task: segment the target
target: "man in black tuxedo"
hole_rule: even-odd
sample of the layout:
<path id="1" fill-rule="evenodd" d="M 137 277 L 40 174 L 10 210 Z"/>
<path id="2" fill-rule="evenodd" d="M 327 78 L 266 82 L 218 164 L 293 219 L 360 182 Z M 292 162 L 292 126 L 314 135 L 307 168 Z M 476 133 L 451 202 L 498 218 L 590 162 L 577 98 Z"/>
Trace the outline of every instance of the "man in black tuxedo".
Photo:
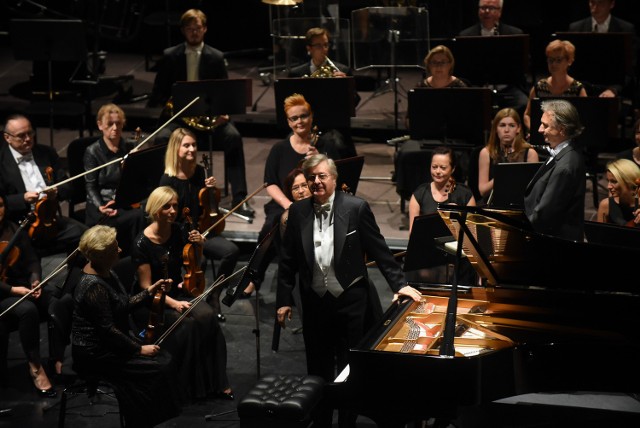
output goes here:
<path id="1" fill-rule="evenodd" d="M 549 145 L 550 158 L 542 165 L 526 188 L 524 196 L 525 213 L 535 231 L 561 238 L 582 242 L 584 238 L 585 162 L 582 149 L 574 139 L 582 133 L 583 129 L 577 110 L 572 104 L 565 100 L 556 99 L 543 101 L 541 105 L 542 115 L 539 131 L 544 137 L 545 143 Z"/>
<path id="2" fill-rule="evenodd" d="M 166 49 L 160 62 L 148 104 L 150 106 L 165 105 L 171 96 L 173 84 L 179 81 L 191 81 L 221 79 L 228 79 L 226 61 L 222 52 L 204 43 L 204 37 L 207 31 L 207 16 L 199 9 L 190 9 L 183 14 L 180 21 L 181 29 L 185 42 Z M 221 115 L 216 117 L 216 127 L 211 132 L 213 150 L 223 150 L 225 154 L 225 164 L 232 193 L 232 207 L 238 205 L 247 195 L 247 190 L 245 166 L 242 136 L 230 120 L 229 115 Z M 173 130 L 182 125 L 177 121 L 173 121 L 159 133 L 156 139 L 156 144 L 168 141 L 170 135 Z M 243 215 L 253 217 L 255 213 L 249 203 L 245 202 L 236 212 Z M 206 140 L 200 147 L 208 148 L 208 141 Z"/>
<path id="3" fill-rule="evenodd" d="M 485 36 L 518 35 L 523 34 L 523 30 L 517 27 L 506 24 L 500 21 L 504 0 L 479 0 L 478 7 L 478 21 L 479 22 L 459 32 L 459 36 Z M 492 89 L 495 89 L 498 97 L 498 104 L 500 108 L 505 108 L 509 107 L 515 109 L 522 115 L 526 107 L 528 101 L 528 97 L 525 82 L 520 85 L 504 84 L 498 84 Z"/>
<path id="4" fill-rule="evenodd" d="M 346 367 L 349 348 L 355 347 L 365 334 L 367 327 L 366 319 L 372 307 L 365 259 L 376 262 L 392 290 L 396 293 L 420 301 L 421 295 L 416 289 L 404 284 L 405 278 L 400 266 L 394 259 L 380 231 L 373 214 L 367 202 L 342 191 L 336 193 L 337 181 L 337 171 L 334 161 L 321 154 L 316 154 L 307 159 L 302 166 L 313 193 L 313 197 L 293 203 L 290 207 L 279 266 L 276 303 L 278 322 L 284 327 L 287 318 L 291 319 L 293 299 L 292 294 L 298 273 L 302 308 L 302 321 L 308 374 L 320 376 L 329 383 Z M 315 422 L 313 426 L 331 426 L 331 412 L 327 409 Z M 349 416 L 342 413 L 339 418 L 348 420 Z"/>
<path id="5" fill-rule="evenodd" d="M 2 191 L 7 197 L 7 202 L 11 220 L 18 223 L 26 217 L 43 195 L 55 201 L 64 200 L 70 189 L 69 184 L 53 188 L 45 192 L 41 192 L 50 184 L 61 182 L 65 177 L 65 173 L 59 163 L 59 157 L 52 147 L 35 144 L 35 134 L 30 121 L 26 116 L 19 114 L 14 114 L 7 117 L 3 130 L 4 139 L 7 143 L 0 150 L 0 184 Z M 33 243 L 40 256 L 44 253 L 71 252 L 76 249 L 82 234 L 88 227 L 75 220 L 58 214 L 55 219 L 59 230 L 53 239 L 35 239 Z M 52 167 L 52 182 L 48 183 L 46 170 Z"/>
<path id="6" fill-rule="evenodd" d="M 635 26 L 629 22 L 612 15 L 611 11 L 615 6 L 615 0 L 589 0 L 589 8 L 591 16 L 571 23 L 568 31 L 575 32 L 619 33 L 631 33 L 633 38 L 632 49 L 632 61 L 635 69 L 637 56 L 638 42 L 638 37 L 635 31 Z M 624 89 L 630 87 L 633 83 L 633 76 L 627 76 L 626 80 L 623 84 L 609 85 L 599 85 L 598 82 L 588 82 L 587 92 L 591 95 L 592 92 L 602 97 L 614 97 L 620 95 Z"/>

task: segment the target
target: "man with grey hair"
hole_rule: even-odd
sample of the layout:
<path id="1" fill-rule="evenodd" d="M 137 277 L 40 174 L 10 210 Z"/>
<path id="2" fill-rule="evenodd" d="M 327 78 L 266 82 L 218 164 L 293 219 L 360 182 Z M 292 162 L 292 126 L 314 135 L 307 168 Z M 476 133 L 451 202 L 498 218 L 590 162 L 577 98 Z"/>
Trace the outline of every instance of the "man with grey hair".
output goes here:
<path id="1" fill-rule="evenodd" d="M 583 129 L 577 110 L 569 101 L 556 99 L 542 102 L 541 107 L 542 113 L 541 124 L 538 131 L 543 134 L 545 142 L 549 145 L 548 150 L 551 156 L 537 172 L 525 190 L 524 201 L 526 215 L 535 231 L 562 238 L 578 241 L 584 241 L 584 213 L 586 169 L 582 148 L 573 140 L 582 133 Z"/>
<path id="2" fill-rule="evenodd" d="M 407 285 L 401 267 L 394 259 L 381 233 L 369 205 L 365 200 L 341 191 L 336 192 L 338 176 L 334 161 L 322 154 L 316 154 L 305 160 L 302 166 L 313 196 L 290 205 L 288 221 L 281 248 L 276 304 L 278 321 L 283 328 L 292 313 L 292 291 L 295 286 L 297 272 L 302 305 L 302 321 L 308 372 L 330 382 L 346 367 L 349 349 L 358 345 L 368 328 L 367 319 L 372 310 L 372 304 L 366 261 L 375 261 L 393 292 L 419 301 L 422 295 L 419 291 Z M 314 427 L 331 427 L 332 408 L 323 407 L 314 420 Z M 355 415 L 340 412 L 339 420 L 351 426 Z"/>

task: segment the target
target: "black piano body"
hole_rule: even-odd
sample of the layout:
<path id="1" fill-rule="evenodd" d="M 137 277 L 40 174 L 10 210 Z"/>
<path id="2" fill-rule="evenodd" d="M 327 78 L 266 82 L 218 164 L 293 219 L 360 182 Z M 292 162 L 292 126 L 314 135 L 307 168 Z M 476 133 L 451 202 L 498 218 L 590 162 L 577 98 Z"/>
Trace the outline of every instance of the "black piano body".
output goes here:
<path id="1" fill-rule="evenodd" d="M 407 301 L 394 303 L 356 349 L 350 349 L 348 378 L 343 382 L 330 385 L 328 392 L 338 406 L 346 406 L 386 427 L 404 427 L 407 422 L 432 418 L 455 418 L 460 408 L 486 404 L 498 399 L 533 392 L 574 391 L 603 391 L 637 393 L 640 389 L 640 329 L 634 319 L 640 312 L 640 295 L 637 274 L 640 249 L 570 241 L 533 232 L 520 212 L 467 207 L 445 206 L 437 213 L 455 238 L 462 234 L 462 247 L 481 280 L 479 286 L 457 286 L 454 338 L 446 338 L 445 321 L 453 285 L 424 285 L 422 302 Z M 419 240 L 421 222 L 431 228 L 432 216 L 416 217 L 411 240 Z M 453 357 L 440 355 L 441 346 L 446 339 L 452 340 L 456 351 Z M 440 244 L 432 242 L 421 242 L 424 247 Z"/>

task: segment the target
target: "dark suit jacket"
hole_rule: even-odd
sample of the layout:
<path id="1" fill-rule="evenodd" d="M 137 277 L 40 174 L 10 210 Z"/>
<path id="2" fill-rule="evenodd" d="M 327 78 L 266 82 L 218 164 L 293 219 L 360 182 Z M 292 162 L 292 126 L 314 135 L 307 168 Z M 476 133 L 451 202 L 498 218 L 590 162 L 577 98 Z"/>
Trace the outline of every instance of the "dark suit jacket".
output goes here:
<path id="1" fill-rule="evenodd" d="M 367 202 L 357 197 L 338 191 L 334 201 L 334 266 L 337 279 L 345 290 L 358 276 L 368 277 L 367 268 L 365 264 L 365 253 L 368 261 L 376 261 L 378 267 L 395 293 L 404 286 L 404 275 L 399 265 L 394 259 L 380 231 L 373 214 Z M 282 252 L 279 264 L 277 299 L 277 307 L 293 305 L 291 292 L 295 286 L 296 272 L 299 273 L 300 292 L 303 297 L 314 292 L 311 288 L 315 254 L 313 242 L 313 228 L 315 216 L 312 197 L 295 203 L 290 207 L 287 227 L 282 246 Z"/>
<path id="2" fill-rule="evenodd" d="M 7 203 L 9 211 L 9 218 L 16 222 L 20 222 L 31 209 L 30 205 L 24 201 L 24 194 L 26 190 L 19 168 L 11 152 L 8 144 L 3 144 L 0 150 L 0 184 L 2 191 L 7 197 Z M 66 178 L 66 172 L 61 168 L 58 155 L 52 147 L 36 144 L 34 144 L 32 151 L 35 161 L 45 181 L 47 180 L 46 168 L 50 166 L 53 168 L 53 184 L 60 182 Z M 66 184 L 58 188 L 58 199 L 63 200 L 68 197 L 70 189 L 70 184 Z"/>
<path id="3" fill-rule="evenodd" d="M 310 59 L 304 63 L 290 69 L 288 77 L 293 78 L 298 78 L 311 75 L 311 68 Z M 334 61 L 334 65 L 340 70 L 349 76 L 353 76 L 353 70 L 343 64 Z"/>
<path id="4" fill-rule="evenodd" d="M 586 180 L 585 160 L 581 150 L 572 142 L 548 164 L 542 165 L 525 190 L 524 201 L 526 215 L 535 231 L 562 238 L 579 241 L 584 241 L 584 211 Z"/>
<path id="5" fill-rule="evenodd" d="M 498 25 L 498 31 L 499 35 L 514 35 L 523 34 L 523 31 L 519 28 L 505 24 L 500 22 Z M 481 36 L 481 25 L 479 22 L 463 30 L 459 34 L 459 36 Z"/>
<path id="6" fill-rule="evenodd" d="M 609 27 L 609 32 L 630 32 L 635 34 L 635 28 L 633 24 L 624 20 L 618 18 L 612 15 Z M 574 22 L 569 25 L 569 31 L 580 32 L 590 32 L 593 30 L 592 25 L 592 19 L 593 18 L 590 17 L 580 20 Z"/>
<path id="7" fill-rule="evenodd" d="M 186 68 L 186 48 L 185 43 L 181 43 L 172 47 L 165 49 L 155 78 L 151 96 L 150 94 L 149 105 L 164 105 L 171 95 L 172 91 L 172 86 L 176 81 L 187 81 Z M 223 52 L 205 44 L 201 53 L 199 69 L 199 80 L 220 79 L 228 79 L 228 74 Z"/>

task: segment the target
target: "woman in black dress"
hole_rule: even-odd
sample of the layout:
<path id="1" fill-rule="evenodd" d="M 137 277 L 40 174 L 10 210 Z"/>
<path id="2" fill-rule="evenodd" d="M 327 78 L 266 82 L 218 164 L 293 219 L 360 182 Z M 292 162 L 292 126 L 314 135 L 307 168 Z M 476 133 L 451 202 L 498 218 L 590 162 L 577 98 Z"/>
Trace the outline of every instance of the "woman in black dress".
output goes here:
<path id="1" fill-rule="evenodd" d="M 143 291 L 130 297 L 117 276 L 111 269 L 118 260 L 120 250 L 116 238 L 116 230 L 110 226 L 97 225 L 84 232 L 78 248 L 88 261 L 74 293 L 75 307 L 72 326 L 72 353 L 74 370 L 80 373 L 98 375 L 113 384 L 127 426 L 151 427 L 180 414 L 179 398 L 171 386 L 177 381 L 175 370 L 171 363 L 171 356 L 157 345 L 141 343 L 133 338 L 129 331 L 128 315 L 132 308 L 149 301 L 157 289 L 167 290 L 171 284 L 171 280 L 158 280 Z"/>
<path id="2" fill-rule="evenodd" d="M 191 219 L 196 222 L 202 215 L 203 209 L 200 205 L 199 195 L 201 190 L 208 192 L 208 196 L 215 200 L 215 192 L 220 190 L 215 189 L 216 179 L 212 176 L 207 176 L 205 169 L 202 165 L 197 164 L 197 143 L 195 134 L 186 128 L 178 128 L 172 132 L 168 145 L 165 158 L 165 171 L 160 180 L 160 186 L 170 186 L 178 193 L 178 202 L 177 223 L 185 223 L 184 208 L 188 208 Z M 210 260 L 212 268 L 214 259 L 220 260 L 217 276 L 222 275 L 229 277 L 233 272 L 239 256 L 239 247 L 216 232 L 217 226 L 208 233 L 203 245 L 203 255 Z M 219 297 L 223 287 L 218 287 L 209 295 L 208 300 L 217 316 L 219 321 L 224 322 L 226 318 L 221 314 Z M 207 228 L 213 226 L 222 215 L 216 211 L 207 223 L 212 223 Z M 205 229 L 199 227 L 200 232 L 204 233 Z M 223 223 L 221 229 L 225 228 Z"/>
<path id="3" fill-rule="evenodd" d="M 143 290 L 149 288 L 152 283 L 167 276 L 173 281 L 174 286 L 166 296 L 164 315 L 164 329 L 175 323 L 183 312 L 191 307 L 193 298 L 184 287 L 183 272 L 183 249 L 187 244 L 202 245 L 204 238 L 197 230 L 187 231 L 177 223 L 178 196 L 175 190 L 168 186 L 160 186 L 151 193 L 147 201 L 145 209 L 148 216 L 152 221 L 135 239 L 131 255 L 133 263 L 136 269 L 137 287 Z M 226 370 L 227 358 L 226 341 L 213 309 L 207 304 L 197 304 L 190 312 L 188 317 L 184 318 L 164 343 L 165 348 L 170 352 L 179 370 L 180 387 L 183 394 L 192 400 L 206 398 L 209 394 L 219 398 L 232 400 L 234 397 L 227 378 Z M 147 326 L 149 318 L 149 308 L 145 307 L 135 314 L 136 323 L 141 329 Z"/>

